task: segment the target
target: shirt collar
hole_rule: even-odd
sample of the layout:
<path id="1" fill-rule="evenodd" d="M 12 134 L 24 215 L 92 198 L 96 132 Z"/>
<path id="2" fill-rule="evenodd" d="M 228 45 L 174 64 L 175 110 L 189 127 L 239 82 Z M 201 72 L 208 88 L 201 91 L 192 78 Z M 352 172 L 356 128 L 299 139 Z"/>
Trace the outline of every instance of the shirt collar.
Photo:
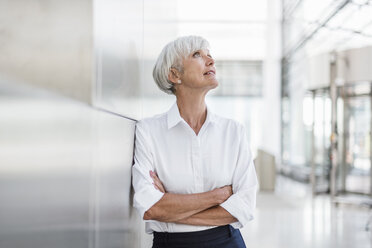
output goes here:
<path id="1" fill-rule="evenodd" d="M 172 106 L 167 113 L 167 115 L 168 129 L 172 128 L 180 122 L 184 121 L 186 123 L 182 117 L 181 118 L 177 103 L 176 101 Z M 214 114 L 210 111 L 210 109 L 207 104 L 206 106 L 207 110 L 207 115 L 204 125 L 208 124 L 210 121 L 211 123 L 215 122 L 215 118 Z"/>

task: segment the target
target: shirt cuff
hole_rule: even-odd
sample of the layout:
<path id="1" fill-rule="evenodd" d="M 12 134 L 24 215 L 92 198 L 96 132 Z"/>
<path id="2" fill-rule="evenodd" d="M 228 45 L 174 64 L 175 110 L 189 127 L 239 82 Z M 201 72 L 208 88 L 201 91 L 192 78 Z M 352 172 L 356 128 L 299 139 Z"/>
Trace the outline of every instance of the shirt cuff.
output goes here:
<path id="1" fill-rule="evenodd" d="M 157 202 L 163 197 L 164 193 L 158 190 L 144 190 L 142 191 L 134 194 L 134 206 L 140 213 L 141 219 L 143 220 L 144 215 L 147 210 L 148 210 Z"/>
<path id="2" fill-rule="evenodd" d="M 232 194 L 226 201 L 219 205 L 222 207 L 238 220 L 238 222 L 235 222 L 230 225 L 236 229 L 241 228 L 245 226 L 249 221 L 253 220 L 253 214 L 251 210 L 244 201 L 238 194 Z"/>

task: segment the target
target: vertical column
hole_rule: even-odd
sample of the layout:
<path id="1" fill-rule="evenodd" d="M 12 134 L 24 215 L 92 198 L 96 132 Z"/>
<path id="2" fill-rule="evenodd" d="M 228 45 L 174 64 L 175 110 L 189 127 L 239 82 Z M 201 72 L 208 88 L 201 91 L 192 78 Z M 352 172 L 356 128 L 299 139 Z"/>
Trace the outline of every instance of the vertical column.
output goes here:
<path id="1" fill-rule="evenodd" d="M 342 163 L 339 170 L 339 177 L 340 179 L 335 181 L 340 183 L 340 190 L 343 192 L 347 191 L 346 190 L 346 176 L 347 168 L 346 170 L 347 164 L 347 155 L 349 151 L 350 147 L 349 143 L 350 135 L 349 128 L 350 113 L 349 100 L 346 93 L 345 94 L 346 88 L 341 88 L 343 89 L 342 93 L 343 99 L 343 135 L 342 154 L 343 152 L 342 159 Z"/>
<path id="2" fill-rule="evenodd" d="M 311 160 L 311 175 L 312 191 L 313 196 L 316 195 L 316 174 L 315 155 L 316 151 L 315 146 L 315 90 L 312 91 L 313 107 L 313 116 L 312 131 L 312 135 Z"/>
<path id="3" fill-rule="evenodd" d="M 337 159 L 337 124 L 336 126 L 337 118 L 337 110 L 336 106 L 337 102 L 337 89 L 335 81 L 336 77 L 336 54 L 333 52 L 330 57 L 330 85 L 331 109 L 331 135 L 330 139 L 331 145 L 331 184 L 330 182 L 331 197 L 332 201 L 336 195 L 337 192 L 336 187 L 336 180 L 337 164 L 338 166 Z"/>
<path id="4" fill-rule="evenodd" d="M 369 153 L 370 159 L 370 196 L 372 196 L 372 144 L 371 146 L 372 142 L 372 82 L 370 82 L 370 129 L 369 133 L 370 137 L 370 155 Z"/>

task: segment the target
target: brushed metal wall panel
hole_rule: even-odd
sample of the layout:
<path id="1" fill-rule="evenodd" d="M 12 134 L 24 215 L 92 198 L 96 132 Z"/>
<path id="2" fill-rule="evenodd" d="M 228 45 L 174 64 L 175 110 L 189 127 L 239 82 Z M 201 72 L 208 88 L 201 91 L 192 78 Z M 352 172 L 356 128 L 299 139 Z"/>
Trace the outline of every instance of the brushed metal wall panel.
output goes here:
<path id="1" fill-rule="evenodd" d="M 143 229 L 136 213 L 131 206 L 131 169 L 133 157 L 134 134 L 135 122 L 122 117 L 95 110 L 86 105 L 42 91 L 27 87 L 18 88 L 15 83 L 9 84 L 0 82 L 0 148 L 0 247 L 12 248 L 33 247 L 37 248 L 96 247 L 141 247 L 140 233 Z"/>
<path id="2" fill-rule="evenodd" d="M 93 73 L 93 58 L 92 54 L 93 44 L 93 0 L 66 1 L 54 0 L 0 0 L 0 7 L 0 72 L 16 79 L 27 81 L 27 83 L 50 89 L 87 103 L 91 103 L 91 96 Z"/>
<path id="3" fill-rule="evenodd" d="M 152 78 L 152 71 L 155 61 L 161 50 L 168 42 L 176 38 L 178 34 L 177 13 L 177 1 L 167 0 L 156 1 L 146 0 L 139 1 L 133 0 L 116 1 L 112 0 L 95 0 L 94 5 L 94 32 L 95 42 L 94 51 L 95 57 L 96 85 L 94 105 L 123 115 L 133 119 L 140 119 L 146 116 L 150 111 L 151 115 L 166 110 L 162 105 L 168 105 L 169 99 L 174 99 L 160 91 Z M 160 100 L 164 103 L 161 105 L 154 105 Z"/>
<path id="4" fill-rule="evenodd" d="M 96 80 L 95 105 L 105 109 L 119 113 L 134 119 L 139 119 L 141 110 L 140 100 L 142 71 L 141 70 L 141 62 L 143 50 L 143 1 L 129 0 L 118 1 L 112 0 L 107 1 L 101 0 L 96 0 L 94 3 L 94 23 L 95 45 Z"/>

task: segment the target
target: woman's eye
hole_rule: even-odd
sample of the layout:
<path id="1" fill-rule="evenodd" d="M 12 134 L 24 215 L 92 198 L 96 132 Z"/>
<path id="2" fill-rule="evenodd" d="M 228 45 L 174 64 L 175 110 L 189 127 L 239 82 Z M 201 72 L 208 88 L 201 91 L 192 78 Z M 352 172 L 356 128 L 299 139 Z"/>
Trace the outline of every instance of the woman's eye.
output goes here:
<path id="1" fill-rule="evenodd" d="M 193 57 L 197 57 L 200 56 L 200 52 L 195 52 L 193 55 Z"/>

